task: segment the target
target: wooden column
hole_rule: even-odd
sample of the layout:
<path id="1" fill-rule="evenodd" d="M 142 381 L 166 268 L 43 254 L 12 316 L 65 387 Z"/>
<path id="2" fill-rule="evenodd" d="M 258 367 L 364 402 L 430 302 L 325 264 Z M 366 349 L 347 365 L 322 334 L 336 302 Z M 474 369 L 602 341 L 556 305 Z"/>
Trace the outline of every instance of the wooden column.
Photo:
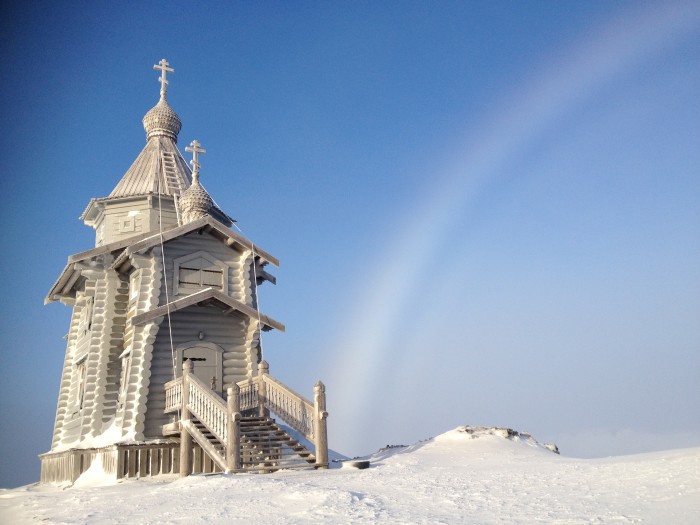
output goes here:
<path id="1" fill-rule="evenodd" d="M 315 427 L 316 468 L 328 468 L 328 456 L 327 421 L 328 413 L 326 410 L 326 402 L 325 385 L 319 380 L 314 387 L 314 416 L 316 428 Z"/>
<path id="2" fill-rule="evenodd" d="M 266 385 L 264 381 L 264 376 L 269 374 L 269 365 L 264 359 L 259 363 L 258 372 L 258 400 L 259 404 L 258 409 L 259 413 L 259 417 L 269 417 L 269 411 L 266 407 L 267 397 L 267 392 Z"/>
<path id="3" fill-rule="evenodd" d="M 241 467 L 240 440 L 240 422 L 241 418 L 240 407 L 240 388 L 236 383 L 227 389 L 227 436 L 226 451 L 227 473 L 239 471 Z"/>
<path id="4" fill-rule="evenodd" d="M 189 402 L 189 377 L 193 369 L 193 364 L 189 359 L 183 363 L 182 384 L 182 402 L 180 428 L 181 432 L 180 443 L 180 467 L 179 471 L 181 477 L 188 476 L 191 472 L 192 439 L 184 425 L 184 422 L 190 420 L 190 414 L 188 406 Z"/>

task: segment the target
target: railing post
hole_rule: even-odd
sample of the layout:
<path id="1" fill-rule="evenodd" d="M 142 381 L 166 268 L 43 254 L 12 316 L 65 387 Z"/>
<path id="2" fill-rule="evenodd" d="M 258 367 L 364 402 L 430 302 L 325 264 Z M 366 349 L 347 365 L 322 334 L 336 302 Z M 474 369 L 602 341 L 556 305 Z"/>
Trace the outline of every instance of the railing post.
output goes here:
<path id="1" fill-rule="evenodd" d="M 326 410 L 326 402 L 325 385 L 319 380 L 314 387 L 314 422 L 316 427 L 314 433 L 316 453 L 316 468 L 328 469 L 328 450 L 327 427 L 327 421 L 328 413 Z"/>
<path id="2" fill-rule="evenodd" d="M 264 376 L 269 374 L 269 365 L 264 359 L 259 363 L 258 372 L 258 404 L 259 402 L 258 411 L 259 417 L 269 417 L 269 410 L 266 406 L 267 402 L 267 389 L 264 380 Z"/>
<path id="3" fill-rule="evenodd" d="M 227 473 L 231 473 L 240 470 L 241 466 L 240 445 L 240 421 L 241 417 L 240 408 L 240 387 L 234 383 L 233 386 L 227 389 L 227 436 L 226 451 Z"/>
<path id="4" fill-rule="evenodd" d="M 189 377 L 193 370 L 193 362 L 187 359 L 183 364 L 182 383 L 182 403 L 180 427 L 181 432 L 180 441 L 180 477 L 188 476 L 191 471 L 191 461 L 192 439 L 184 425 L 184 422 L 190 419 L 190 414 L 188 406 L 189 402 Z"/>

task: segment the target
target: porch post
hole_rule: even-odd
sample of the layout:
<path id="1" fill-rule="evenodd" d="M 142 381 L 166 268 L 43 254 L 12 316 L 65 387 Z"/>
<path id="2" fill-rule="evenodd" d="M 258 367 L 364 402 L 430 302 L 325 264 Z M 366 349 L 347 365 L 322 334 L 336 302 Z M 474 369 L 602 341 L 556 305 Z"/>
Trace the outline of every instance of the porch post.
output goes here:
<path id="1" fill-rule="evenodd" d="M 181 432 L 180 441 L 180 477 L 188 476 L 191 472 L 191 459 L 192 439 L 184 425 L 184 422 L 190 420 L 190 414 L 188 406 L 189 402 L 189 377 L 193 369 L 193 362 L 187 359 L 183 364 L 182 383 L 182 403 L 180 427 Z"/>
<path id="2" fill-rule="evenodd" d="M 264 380 L 264 376 L 269 374 L 269 364 L 264 360 L 259 363 L 258 370 L 258 403 L 259 417 L 269 417 L 269 409 L 266 408 L 267 400 L 267 389 Z"/>
<path id="3" fill-rule="evenodd" d="M 240 421 L 241 417 L 240 408 L 240 388 L 236 383 L 227 389 L 227 434 L 226 453 L 227 473 L 231 473 L 240 470 L 241 466 L 240 445 Z"/>
<path id="4" fill-rule="evenodd" d="M 319 380 L 314 387 L 314 410 L 315 436 L 316 468 L 328 469 L 328 457 L 327 421 L 328 413 L 326 410 L 326 402 L 325 385 Z"/>

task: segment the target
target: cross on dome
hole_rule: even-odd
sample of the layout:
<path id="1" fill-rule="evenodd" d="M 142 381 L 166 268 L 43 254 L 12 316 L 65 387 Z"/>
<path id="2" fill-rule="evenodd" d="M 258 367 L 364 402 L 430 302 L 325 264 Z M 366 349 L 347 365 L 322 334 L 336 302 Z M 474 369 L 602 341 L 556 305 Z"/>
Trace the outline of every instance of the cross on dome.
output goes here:
<path id="1" fill-rule="evenodd" d="M 206 150 L 201 148 L 201 144 L 197 140 L 193 140 L 189 146 L 185 148 L 185 152 L 191 152 L 193 155 L 193 159 L 189 162 L 192 166 L 193 170 L 193 177 L 198 177 L 199 173 L 200 164 L 198 160 L 199 154 L 205 154 Z"/>
<path id="2" fill-rule="evenodd" d="M 168 81 L 167 82 L 166 76 L 167 72 L 174 73 L 174 69 L 167 66 L 170 65 L 164 57 L 159 63 L 153 66 L 154 70 L 160 70 L 162 75 L 158 78 L 161 84 L 160 96 L 164 99 L 166 94 Z"/>

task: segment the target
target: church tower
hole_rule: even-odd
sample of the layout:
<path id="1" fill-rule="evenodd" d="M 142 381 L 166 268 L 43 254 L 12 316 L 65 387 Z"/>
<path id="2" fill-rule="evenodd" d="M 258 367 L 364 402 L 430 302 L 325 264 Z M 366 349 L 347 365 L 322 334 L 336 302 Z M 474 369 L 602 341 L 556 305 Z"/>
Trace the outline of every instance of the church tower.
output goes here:
<path id="1" fill-rule="evenodd" d="M 176 144 L 183 123 L 167 101 L 167 74 L 175 72 L 164 58 L 154 68 L 160 71 L 160 100 L 143 118 L 147 144 L 108 197 L 92 199 L 80 219 L 96 231 L 95 248 L 70 256 L 65 268 L 47 295 L 46 303 L 58 301 L 72 308 L 51 450 L 42 456 L 42 481 L 74 480 L 99 456 L 105 468 L 117 477 L 175 472 L 182 442 L 194 441 L 199 460 L 185 456 L 182 474 L 204 469 L 235 470 L 225 462 L 241 467 L 241 444 L 222 443 L 232 437 L 209 418 L 234 421 L 234 414 L 224 400 L 228 389 L 250 393 L 249 407 L 238 409 L 239 415 L 269 416 L 269 412 L 287 412 L 270 405 L 271 400 L 258 394 L 274 388 L 261 354 L 260 332 L 273 329 L 284 330 L 284 325 L 260 312 L 257 306 L 258 285 L 276 280 L 264 267 L 279 264 L 276 258 L 230 228 L 234 221 L 218 207 L 199 181 L 203 147 L 195 140 L 184 150 L 193 155 L 191 170 Z M 208 400 L 208 408 L 198 413 L 188 405 L 189 394 Z M 306 431 L 302 414 L 288 423 L 313 438 L 313 421 Z M 199 426 L 185 429 L 194 420 Z M 219 452 L 226 448 L 226 459 Z"/>

